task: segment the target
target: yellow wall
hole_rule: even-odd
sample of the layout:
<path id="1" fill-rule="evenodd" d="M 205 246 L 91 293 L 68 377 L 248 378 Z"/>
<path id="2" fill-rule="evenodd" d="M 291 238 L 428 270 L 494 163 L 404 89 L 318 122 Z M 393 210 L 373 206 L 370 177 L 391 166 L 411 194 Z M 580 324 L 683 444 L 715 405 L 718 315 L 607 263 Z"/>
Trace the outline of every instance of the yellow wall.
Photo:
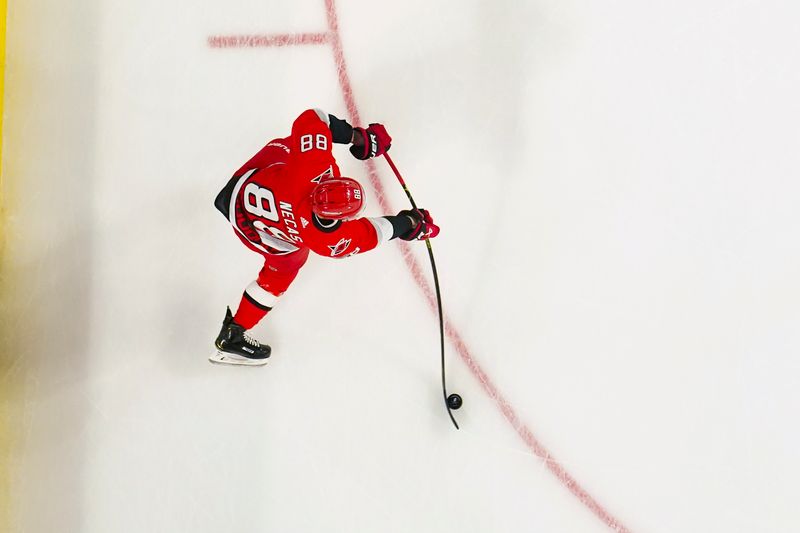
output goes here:
<path id="1" fill-rule="evenodd" d="M 8 382 L 6 378 L 8 372 L 7 364 L 8 360 L 6 353 L 0 353 L 0 531 L 10 531 L 10 518 L 9 514 L 10 494 L 10 473 L 11 433 L 9 428 L 11 402 L 10 404 Z M 0 270 L 0 289 L 5 291 L 6 285 L 4 264 L 6 248 L 6 193 L 2 161 L 4 139 L 3 135 L 4 101 L 6 24 L 7 0 L 0 0 Z M 6 350 L 8 345 L 4 337 L 0 342 L 0 350 Z M 5 324 L 0 324 L 0 335 L 5 335 Z"/>

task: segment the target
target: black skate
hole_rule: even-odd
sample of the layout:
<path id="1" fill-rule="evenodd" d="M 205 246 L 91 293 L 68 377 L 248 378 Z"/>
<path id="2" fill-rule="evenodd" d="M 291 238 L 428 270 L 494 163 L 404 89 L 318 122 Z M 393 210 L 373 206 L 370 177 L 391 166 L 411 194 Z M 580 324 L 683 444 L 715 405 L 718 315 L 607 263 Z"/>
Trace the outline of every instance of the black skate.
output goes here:
<path id="1" fill-rule="evenodd" d="M 233 315 L 228 307 L 221 331 L 215 342 L 217 351 L 209 357 L 209 362 L 221 364 L 258 366 L 266 364 L 271 352 L 270 346 L 261 344 L 247 335 L 244 328 L 233 321 Z"/>

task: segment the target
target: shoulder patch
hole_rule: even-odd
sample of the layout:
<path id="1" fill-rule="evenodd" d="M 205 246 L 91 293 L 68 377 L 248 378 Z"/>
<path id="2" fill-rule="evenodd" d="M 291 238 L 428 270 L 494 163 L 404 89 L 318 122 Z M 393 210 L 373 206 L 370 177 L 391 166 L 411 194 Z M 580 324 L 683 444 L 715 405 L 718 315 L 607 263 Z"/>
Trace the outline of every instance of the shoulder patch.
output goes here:
<path id="1" fill-rule="evenodd" d="M 327 169 L 319 175 L 310 180 L 311 182 L 315 183 L 319 183 L 324 179 L 333 177 L 333 166 L 329 166 L 329 168 Z"/>
<path id="2" fill-rule="evenodd" d="M 329 245 L 328 247 L 331 251 L 331 257 L 336 257 L 343 254 L 347 249 L 351 243 L 351 239 L 341 238 L 336 245 Z"/>

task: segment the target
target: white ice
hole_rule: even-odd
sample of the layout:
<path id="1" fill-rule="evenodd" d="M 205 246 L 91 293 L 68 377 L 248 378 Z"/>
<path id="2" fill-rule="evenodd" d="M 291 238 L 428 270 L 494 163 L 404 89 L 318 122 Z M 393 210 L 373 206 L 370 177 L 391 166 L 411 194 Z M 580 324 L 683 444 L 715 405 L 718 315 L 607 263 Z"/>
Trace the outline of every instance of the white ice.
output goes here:
<path id="1" fill-rule="evenodd" d="M 448 533 L 609 531 L 528 447 L 448 343 L 449 385 L 466 399 L 455 432 L 441 404 L 437 323 L 395 244 L 343 262 L 313 257 L 275 311 L 252 332 L 274 348 L 266 368 L 223 368 L 206 362 L 224 313 L 260 269 L 259 258 L 242 247 L 211 202 L 231 173 L 271 137 L 284 135 L 297 113 L 314 106 L 348 118 L 330 46 L 212 50 L 207 36 L 326 31 L 325 1 L 11 0 L 9 10 L 3 193 L 9 218 L 8 255 L 19 283 L 8 294 L 5 324 L 15 343 L 3 378 L 15 386 L 16 446 L 11 465 L 11 529 L 13 533 L 423 532 Z M 446 311 L 476 359 L 528 428 L 588 493 L 633 533 L 798 532 L 800 321 L 800 6 L 787 0 L 593 1 L 588 0 L 389 2 L 338 0 L 339 22 L 355 99 L 364 121 L 384 122 L 395 139 L 391 152 L 418 202 L 432 211 L 443 232 L 434 242 Z M 405 208 L 405 197 L 384 161 L 376 162 L 393 209 Z M 365 180 L 365 167 L 338 148 L 344 172 Z M 417 245 L 417 259 L 426 267 L 424 245 Z M 381 215 L 373 198 L 368 214 Z"/>

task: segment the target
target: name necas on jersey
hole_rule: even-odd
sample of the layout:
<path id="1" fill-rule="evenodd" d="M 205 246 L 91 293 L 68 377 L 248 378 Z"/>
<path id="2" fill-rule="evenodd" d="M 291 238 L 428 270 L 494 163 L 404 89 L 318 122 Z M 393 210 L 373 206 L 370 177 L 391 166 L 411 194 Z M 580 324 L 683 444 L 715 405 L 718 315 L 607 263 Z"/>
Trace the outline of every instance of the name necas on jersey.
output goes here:
<path id="1" fill-rule="evenodd" d="M 223 193 L 226 214 L 243 242 L 256 251 L 269 254 L 289 254 L 306 246 L 319 255 L 340 258 L 367 251 L 388 240 L 386 223 L 381 219 L 361 218 L 344 221 L 323 220 L 315 216 L 311 208 L 311 194 L 317 184 L 326 179 L 340 176 L 340 172 L 332 153 L 332 138 L 327 114 L 317 110 L 306 110 L 294 121 L 290 137 L 272 140 L 236 172 Z"/>

